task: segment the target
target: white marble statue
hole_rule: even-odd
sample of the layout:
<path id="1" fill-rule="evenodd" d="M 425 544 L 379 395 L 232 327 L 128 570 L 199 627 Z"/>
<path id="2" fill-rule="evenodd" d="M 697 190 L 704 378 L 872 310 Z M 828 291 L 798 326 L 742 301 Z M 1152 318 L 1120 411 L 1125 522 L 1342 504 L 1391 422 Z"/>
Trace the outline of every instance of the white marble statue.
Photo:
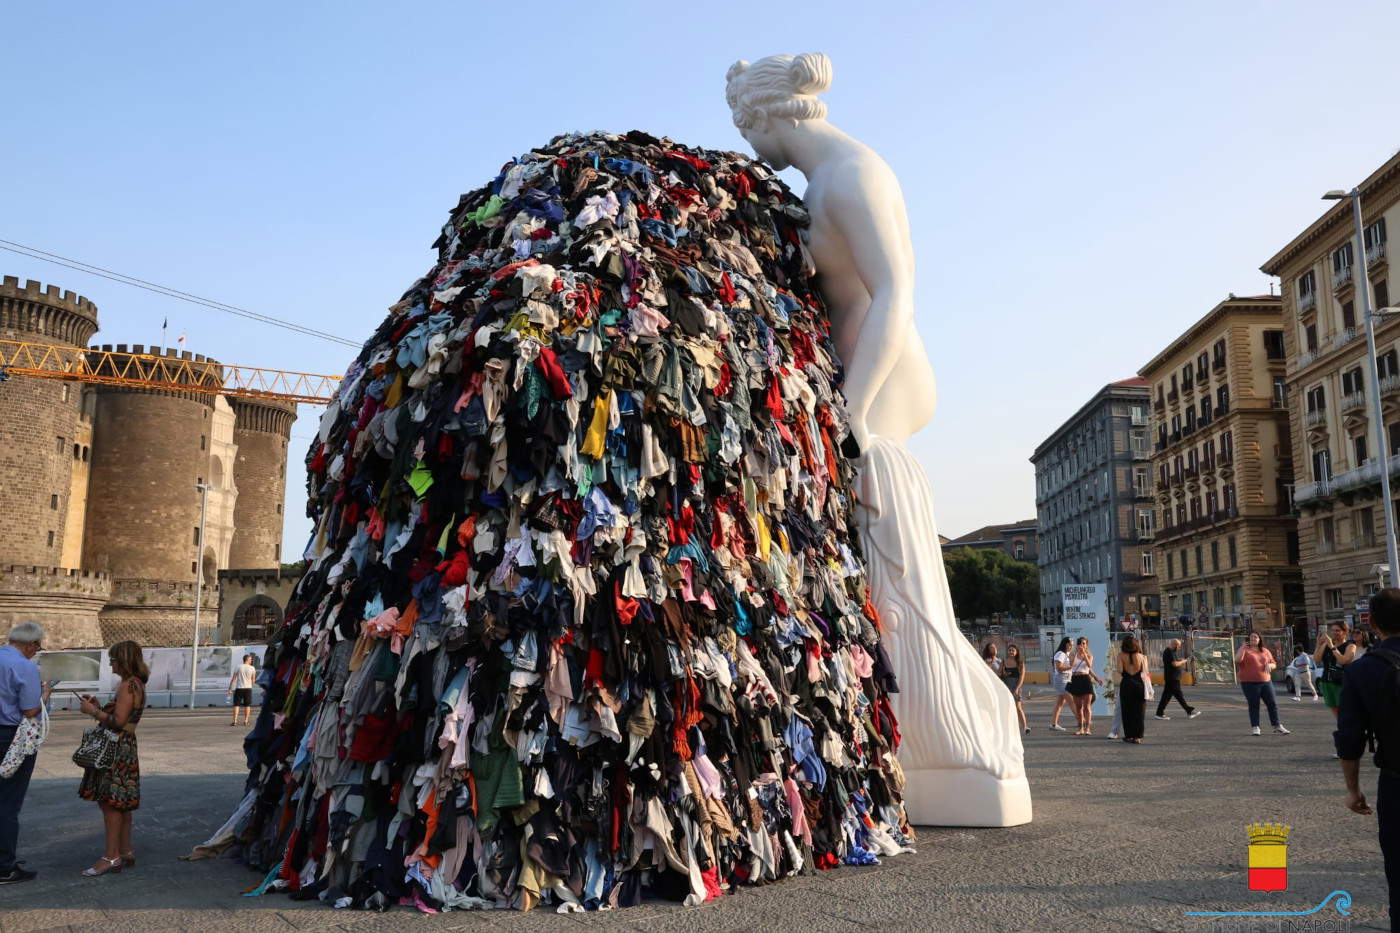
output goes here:
<path id="1" fill-rule="evenodd" d="M 902 191 L 891 169 L 874 151 L 830 124 L 818 95 L 831 84 L 831 60 L 819 54 L 769 56 L 754 63 L 738 62 L 728 71 L 726 95 L 735 123 L 758 156 L 776 168 L 796 167 L 809 181 L 804 198 L 811 215 L 810 246 L 832 322 L 836 347 L 846 367 L 845 391 L 853 434 L 864 452 L 859 467 L 860 516 L 874 604 L 880 613 L 901 693 L 892 697 L 903 737 L 899 758 L 906 775 L 905 801 L 910 821 L 924 825 L 1009 826 L 1030 821 L 1032 806 L 1024 770 L 1021 738 L 1012 697 L 957 628 L 939 546 L 930 489 L 923 470 L 905 445 L 909 437 L 928 422 L 935 410 L 935 378 L 913 319 L 914 260 Z"/>

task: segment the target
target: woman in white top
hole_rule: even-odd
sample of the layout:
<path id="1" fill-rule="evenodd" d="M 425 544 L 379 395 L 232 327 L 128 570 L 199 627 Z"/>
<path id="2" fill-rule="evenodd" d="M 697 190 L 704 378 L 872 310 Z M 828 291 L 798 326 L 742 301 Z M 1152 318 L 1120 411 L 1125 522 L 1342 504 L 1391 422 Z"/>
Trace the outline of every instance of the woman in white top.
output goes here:
<path id="1" fill-rule="evenodd" d="M 1075 735 L 1092 735 L 1092 713 L 1091 706 L 1094 695 L 1093 685 L 1104 683 L 1093 669 L 1094 659 L 1089 650 L 1087 638 L 1081 637 L 1077 641 L 1071 660 L 1069 684 L 1066 689 L 1074 706 L 1078 723 Z"/>
<path id="2" fill-rule="evenodd" d="M 1073 643 L 1069 637 L 1063 637 L 1052 659 L 1051 683 L 1056 693 L 1055 705 L 1052 714 L 1052 723 L 1050 727 L 1052 731 L 1066 731 L 1059 723 L 1059 718 L 1064 707 L 1070 700 L 1067 690 L 1071 665 L 1071 657 L 1070 653 Z"/>

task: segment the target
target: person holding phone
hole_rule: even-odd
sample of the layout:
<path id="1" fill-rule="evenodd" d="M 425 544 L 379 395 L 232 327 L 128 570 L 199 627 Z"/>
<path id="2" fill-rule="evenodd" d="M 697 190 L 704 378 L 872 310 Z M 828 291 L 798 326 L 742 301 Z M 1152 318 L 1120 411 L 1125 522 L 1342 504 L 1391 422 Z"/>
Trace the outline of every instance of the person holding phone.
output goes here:
<path id="1" fill-rule="evenodd" d="M 226 694 L 232 698 L 233 705 L 231 727 L 239 725 L 239 713 L 242 712 L 242 723 L 248 726 L 251 716 L 252 698 L 253 688 L 258 671 L 254 665 L 256 658 L 253 654 L 245 654 L 240 665 L 233 671 Z"/>
<path id="2" fill-rule="evenodd" d="M 9 749 L 22 723 L 37 717 L 48 700 L 53 687 L 41 683 L 39 668 L 33 659 L 42 648 L 44 629 L 36 623 L 26 622 L 11 628 L 6 645 L 0 647 L 0 756 Z M 17 857 L 20 813 L 37 759 L 37 753 L 27 756 L 12 776 L 0 779 L 0 885 L 21 883 L 33 880 L 38 874 L 20 866 Z"/>
<path id="3" fill-rule="evenodd" d="M 1075 735 L 1092 735 L 1092 703 L 1094 696 L 1094 685 L 1104 683 L 1093 668 L 1094 658 L 1089 648 L 1088 639 L 1081 636 L 1076 643 L 1070 666 L 1070 678 L 1067 690 L 1073 704 L 1078 723 Z"/>
<path id="4" fill-rule="evenodd" d="M 1069 637 L 1063 637 L 1060 642 L 1052 658 L 1052 673 L 1051 682 L 1056 695 L 1050 730 L 1064 732 L 1066 730 L 1058 723 L 1062 710 L 1067 703 L 1073 703 L 1068 691 L 1069 675 L 1071 664 L 1071 654 L 1073 643 Z"/>
<path id="5" fill-rule="evenodd" d="M 1260 724 L 1260 704 L 1262 700 L 1267 709 L 1274 733 L 1287 735 L 1291 733 L 1280 722 L 1271 676 L 1277 665 L 1272 654 L 1264 645 L 1259 632 L 1251 632 L 1236 653 L 1237 679 L 1247 700 L 1251 725 L 1251 734 L 1258 737 L 1261 733 Z"/>

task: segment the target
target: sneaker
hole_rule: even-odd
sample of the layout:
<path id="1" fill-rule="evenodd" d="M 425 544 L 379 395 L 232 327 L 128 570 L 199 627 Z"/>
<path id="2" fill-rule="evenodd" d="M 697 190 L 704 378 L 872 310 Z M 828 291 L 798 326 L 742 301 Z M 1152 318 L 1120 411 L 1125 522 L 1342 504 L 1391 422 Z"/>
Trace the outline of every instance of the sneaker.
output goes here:
<path id="1" fill-rule="evenodd" d="M 1261 736 L 1261 730 L 1259 726 L 1254 726 L 1251 730 L 1251 735 L 1256 736 Z"/>
<path id="2" fill-rule="evenodd" d="M 1296 702 L 1302 702 L 1301 696 L 1296 694 L 1291 697 L 1291 699 Z"/>
<path id="3" fill-rule="evenodd" d="M 16 865 L 12 870 L 5 874 L 0 874 L 0 884 L 16 884 L 30 881 L 37 877 L 37 872 L 31 870 L 27 870 Z"/>
<path id="4" fill-rule="evenodd" d="M 1276 725 L 1273 730 L 1275 734 L 1281 734 L 1285 735 L 1290 734 L 1292 732 L 1285 727 L 1281 725 Z"/>
<path id="5" fill-rule="evenodd" d="M 1031 730 L 1028 726 L 1024 729 L 1024 734 L 1030 734 Z"/>
<path id="6" fill-rule="evenodd" d="M 1107 734 L 1106 738 L 1110 739 L 1110 740 L 1119 738 L 1119 734 L 1115 732 L 1111 732 Z"/>
<path id="7" fill-rule="evenodd" d="M 1170 717 L 1165 715 L 1157 714 L 1154 718 L 1158 720 L 1169 721 Z"/>
<path id="8" fill-rule="evenodd" d="M 1052 723 L 1049 727 L 1051 731 L 1056 731 L 1063 732 L 1068 731 L 1057 723 Z"/>
<path id="9" fill-rule="evenodd" d="M 1188 715 L 1188 719 L 1193 719 L 1197 718 L 1201 715 L 1201 711 L 1197 710 L 1192 710 Z"/>
<path id="10" fill-rule="evenodd" d="M 1314 694 L 1312 698 L 1313 702 L 1319 702 L 1320 700 L 1320 696 L 1316 694 Z"/>

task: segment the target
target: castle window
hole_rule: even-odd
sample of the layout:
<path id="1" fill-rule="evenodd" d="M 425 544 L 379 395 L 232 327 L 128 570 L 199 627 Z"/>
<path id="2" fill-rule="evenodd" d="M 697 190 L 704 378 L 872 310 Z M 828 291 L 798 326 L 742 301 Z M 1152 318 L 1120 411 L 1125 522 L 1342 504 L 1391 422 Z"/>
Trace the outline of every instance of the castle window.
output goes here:
<path id="1" fill-rule="evenodd" d="M 59 498 L 58 494 L 51 494 L 50 506 L 52 510 L 57 510 L 59 507 Z"/>
<path id="2" fill-rule="evenodd" d="M 281 515 L 282 513 L 282 504 L 278 503 L 276 506 L 276 514 Z"/>
<path id="3" fill-rule="evenodd" d="M 64 452 L 66 445 L 65 437 L 59 436 L 56 439 L 56 452 L 60 454 Z"/>
<path id="4" fill-rule="evenodd" d="M 66 403 L 69 401 L 71 388 L 69 384 L 65 383 L 62 386 L 62 401 Z"/>
<path id="5" fill-rule="evenodd" d="M 81 458 L 83 462 L 88 462 L 90 454 L 90 448 L 85 445 L 82 449 L 82 456 Z"/>
<path id="6" fill-rule="evenodd" d="M 197 562 L 192 560 L 191 565 L 191 574 L 197 574 Z"/>
<path id="7" fill-rule="evenodd" d="M 197 546 L 200 544 L 200 532 L 197 526 L 193 530 L 193 544 Z"/>
<path id="8" fill-rule="evenodd" d="M 202 451 L 206 449 L 207 437 L 202 435 L 200 439 L 200 450 Z"/>
<path id="9" fill-rule="evenodd" d="M 55 532 L 49 531 L 47 534 L 47 547 L 53 547 L 55 542 Z"/>

